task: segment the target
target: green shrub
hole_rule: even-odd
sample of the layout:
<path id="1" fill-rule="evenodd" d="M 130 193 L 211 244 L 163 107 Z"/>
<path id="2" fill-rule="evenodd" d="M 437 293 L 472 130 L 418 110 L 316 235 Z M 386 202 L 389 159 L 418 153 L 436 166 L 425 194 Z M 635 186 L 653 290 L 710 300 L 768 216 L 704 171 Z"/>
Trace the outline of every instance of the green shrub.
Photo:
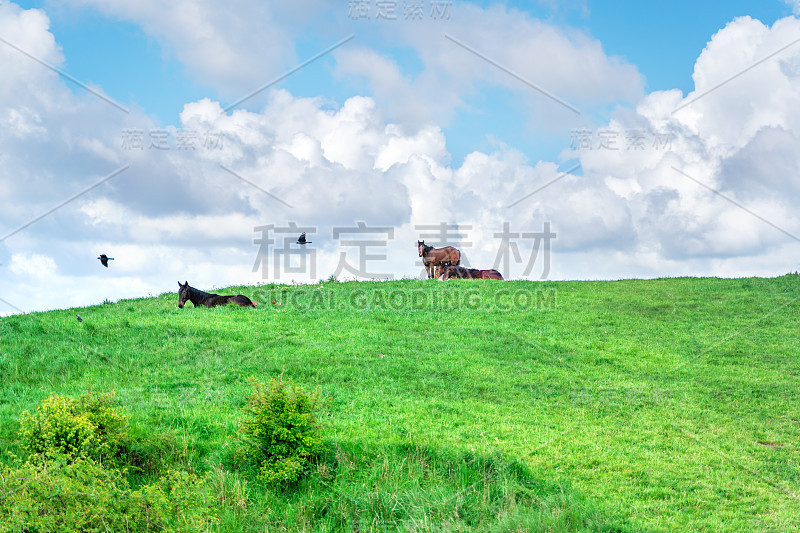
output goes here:
<path id="1" fill-rule="evenodd" d="M 293 484 L 308 470 L 311 459 L 322 453 L 324 447 L 321 435 L 321 428 L 314 415 L 319 399 L 318 393 L 307 393 L 299 386 L 285 384 L 282 380 L 271 379 L 267 385 L 253 378 L 249 379 L 255 388 L 243 410 L 248 416 L 242 423 L 240 431 L 245 445 L 244 454 L 257 465 L 260 477 L 269 484 Z"/>
<path id="2" fill-rule="evenodd" d="M 19 433 L 23 448 L 34 456 L 53 458 L 64 456 L 71 460 L 80 457 L 86 457 L 101 461 L 114 460 L 126 444 L 128 416 L 120 413 L 114 399 L 114 393 L 100 394 L 89 392 L 77 398 L 64 397 L 55 395 L 44 400 L 35 413 L 23 412 L 20 417 L 21 426 Z"/>
<path id="3" fill-rule="evenodd" d="M 60 460 L 28 462 L 16 468 L 0 465 L 0 533 L 27 531 L 73 533 L 114 531 L 139 532 L 151 531 L 172 532 L 205 531 L 213 519 L 202 481 L 192 474 L 170 471 L 155 484 L 146 485 L 135 491 L 129 488 L 124 471 L 105 468 L 91 459 L 79 458 L 67 462 L 63 456 Z"/>
<path id="4" fill-rule="evenodd" d="M 161 529 L 165 531 L 205 531 L 208 524 L 213 521 L 210 504 L 210 499 L 205 489 L 203 480 L 194 475 L 183 471 L 169 470 L 154 485 L 146 485 L 131 494 L 129 510 L 130 515 L 139 525 L 151 520 L 149 531 Z M 154 522 L 158 527 L 153 528 Z"/>
<path id="5" fill-rule="evenodd" d="M 129 429 L 129 441 L 125 456 L 128 472 L 144 479 L 151 479 L 158 476 L 160 472 L 170 469 L 183 470 L 192 470 L 194 452 L 194 448 L 190 446 L 191 437 L 187 434 L 180 435 L 176 429 L 163 427 L 155 428 L 143 425 L 134 420 Z"/>

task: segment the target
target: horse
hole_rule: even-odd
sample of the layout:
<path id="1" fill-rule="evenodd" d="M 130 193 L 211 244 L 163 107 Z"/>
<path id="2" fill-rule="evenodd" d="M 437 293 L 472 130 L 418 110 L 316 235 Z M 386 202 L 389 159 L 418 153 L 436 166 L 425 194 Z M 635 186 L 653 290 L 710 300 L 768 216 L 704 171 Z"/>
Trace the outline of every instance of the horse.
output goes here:
<path id="1" fill-rule="evenodd" d="M 443 262 L 435 267 L 435 273 L 434 277 L 437 279 L 441 278 L 447 280 L 445 279 L 458 278 L 462 278 L 466 270 L 464 267 L 457 267 L 453 265 L 449 262 Z"/>
<path id="2" fill-rule="evenodd" d="M 243 307 L 256 307 L 256 302 L 251 301 L 249 298 L 243 295 L 220 295 L 205 292 L 189 286 L 188 281 L 183 284 L 178 283 L 179 287 L 179 296 L 178 307 L 182 309 L 187 301 L 191 301 L 195 307 L 204 306 L 210 308 L 219 305 L 225 305 L 229 303 L 234 303 Z"/>
<path id="3" fill-rule="evenodd" d="M 472 277 L 470 271 L 473 270 L 457 265 L 453 265 L 449 262 L 445 262 L 438 266 L 437 265 L 436 278 L 440 277 L 445 280 L 452 279 L 471 279 Z"/>
<path id="4" fill-rule="evenodd" d="M 482 270 L 462 267 L 448 263 L 443 263 L 437 267 L 436 274 L 436 278 L 441 277 L 445 280 L 452 279 L 496 279 L 503 280 L 502 276 L 497 270 L 493 269 Z"/>
<path id="5" fill-rule="evenodd" d="M 418 247 L 419 257 L 422 257 L 425 268 L 429 279 L 434 278 L 434 271 L 436 266 L 444 262 L 448 262 L 453 265 L 460 265 L 460 251 L 452 246 L 448 246 L 441 248 L 435 248 L 425 244 L 424 241 L 418 241 Z"/>
<path id="6" fill-rule="evenodd" d="M 489 269 L 481 270 L 469 269 L 474 271 L 472 277 L 474 279 L 493 279 L 502 280 L 504 279 L 500 273 L 500 272 L 494 269 Z"/>

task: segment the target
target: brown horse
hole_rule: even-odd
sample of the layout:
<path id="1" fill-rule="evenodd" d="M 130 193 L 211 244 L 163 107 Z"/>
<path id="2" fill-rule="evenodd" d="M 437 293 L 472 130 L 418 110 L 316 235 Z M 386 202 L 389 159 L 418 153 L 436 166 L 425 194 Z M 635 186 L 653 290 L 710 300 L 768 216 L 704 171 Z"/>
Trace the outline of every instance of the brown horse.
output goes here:
<path id="1" fill-rule="evenodd" d="M 429 279 L 434 278 L 435 267 L 443 262 L 447 262 L 453 265 L 460 265 L 460 251 L 452 246 L 448 246 L 441 248 L 435 248 L 425 244 L 424 241 L 418 241 L 418 247 L 419 257 L 422 257 L 425 268 Z"/>
<path id="2" fill-rule="evenodd" d="M 210 308 L 219 305 L 225 305 L 229 303 L 234 303 L 243 307 L 256 307 L 256 303 L 252 301 L 247 297 L 243 295 L 221 295 L 204 292 L 189 286 L 187 281 L 183 285 L 178 282 L 179 288 L 179 298 L 178 307 L 182 308 L 187 301 L 191 301 L 195 307 L 204 306 Z"/>
<path id="3" fill-rule="evenodd" d="M 463 267 L 447 263 L 443 263 L 437 267 L 436 274 L 436 278 L 441 277 L 445 280 L 452 279 L 496 279 L 503 280 L 502 276 L 497 270 L 493 269 L 482 270 Z"/>
<path id="4" fill-rule="evenodd" d="M 436 266 L 435 271 L 435 278 L 441 278 L 445 280 L 450 279 L 463 279 L 468 273 L 468 269 L 458 266 L 451 265 L 448 261 Z"/>
<path id="5" fill-rule="evenodd" d="M 502 280 L 504 279 L 498 270 L 492 269 L 478 270 L 472 269 L 470 270 L 474 270 L 472 278 L 475 279 L 493 279 Z"/>

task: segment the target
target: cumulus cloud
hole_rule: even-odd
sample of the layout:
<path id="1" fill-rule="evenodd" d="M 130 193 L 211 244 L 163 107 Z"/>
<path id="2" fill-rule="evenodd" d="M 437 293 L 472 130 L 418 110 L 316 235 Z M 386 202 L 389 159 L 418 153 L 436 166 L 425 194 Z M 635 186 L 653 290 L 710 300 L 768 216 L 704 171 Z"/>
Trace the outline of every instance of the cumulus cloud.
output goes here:
<path id="1" fill-rule="evenodd" d="M 794 246 L 800 233 L 800 222 L 791 208 L 797 197 L 798 179 L 798 89 L 787 66 L 800 59 L 800 47 L 789 47 L 772 59 L 753 65 L 791 43 L 800 31 L 800 21 L 791 17 L 778 21 L 770 28 L 748 17 L 736 19 L 714 35 L 695 65 L 695 90 L 684 98 L 678 91 L 657 92 L 646 96 L 638 105 L 635 113 L 623 113 L 608 126 L 611 130 L 625 132 L 640 130 L 646 132 L 650 142 L 654 135 L 669 136 L 669 148 L 656 149 L 651 142 L 641 150 L 597 150 L 581 153 L 581 162 L 587 174 L 601 176 L 626 199 L 633 212 L 632 222 L 640 247 L 657 249 L 666 259 L 757 257 L 787 245 Z M 787 257 L 782 267 L 788 272 L 794 260 Z"/>
<path id="2" fill-rule="evenodd" d="M 695 91 L 686 96 L 686 107 L 675 113 L 680 122 L 720 149 L 739 149 L 765 126 L 780 126 L 794 131 L 800 126 L 798 114 L 790 111 L 797 108 L 800 98 L 797 86 L 796 66 L 800 55 L 800 43 L 796 43 L 799 23 L 793 16 L 776 21 L 771 28 L 748 16 L 736 19 L 714 35 L 696 62 L 694 73 Z"/>
<path id="3" fill-rule="evenodd" d="M 0 7 L 0 31 L 5 41 L 0 48 L 0 63 L 4 76 L 4 82 L 0 88 L 0 101 L 6 102 L 13 100 L 18 106 L 17 117 L 26 120 L 36 115 L 35 109 L 46 109 L 51 110 L 64 102 L 59 94 L 53 94 L 50 90 L 55 73 L 39 63 L 34 62 L 20 50 L 47 64 L 57 67 L 61 65 L 64 59 L 60 49 L 49 29 L 49 19 L 43 11 L 35 9 L 25 10 L 14 4 L 4 2 Z M 8 109 L 6 114 L 7 120 L 14 120 Z"/>
<path id="4" fill-rule="evenodd" d="M 532 161 L 515 147 L 498 143 L 452 164 L 445 134 L 424 108 L 413 121 L 392 120 L 392 114 L 412 105 L 415 83 L 444 84 L 458 106 L 461 86 L 514 84 L 488 64 L 467 61 L 468 53 L 449 41 L 423 51 L 424 69 L 410 78 L 390 59 L 356 46 L 337 56 L 341 71 L 388 79 L 381 90 L 400 96 L 395 112 L 377 98 L 355 95 L 339 103 L 269 89 L 261 109 L 224 112 L 221 103 L 208 98 L 186 103 L 177 125 L 161 125 L 136 108 L 127 116 L 91 94 L 70 91 L 57 74 L 0 45 L 2 88 L 17 87 L 0 99 L 0 190 L 6 200 L 0 223 L 7 233 L 128 164 L 130 168 L 0 243 L 0 262 L 9 275 L 0 282 L 0 296 L 17 306 L 33 294 L 38 305 L 57 307 L 173 290 L 178 278 L 203 288 L 264 281 L 256 263 L 258 226 L 294 223 L 316 227 L 317 279 L 327 277 L 340 266 L 342 248 L 332 228 L 355 227 L 358 222 L 394 229 L 384 248 L 388 259 L 373 268 L 397 276 L 417 276 L 415 240 L 444 222 L 465 234 L 464 251 L 471 265 L 490 268 L 512 257 L 506 277 L 520 277 L 534 251 L 533 239 L 519 239 L 517 250 L 501 236 L 505 228 L 518 236 L 544 231 L 546 222 L 555 234 L 549 271 L 540 261 L 529 278 L 607 278 L 642 276 L 780 274 L 796 268 L 800 222 L 797 216 L 800 118 L 796 85 L 800 47 L 791 47 L 713 90 L 720 83 L 791 42 L 800 31 L 800 21 L 789 17 L 769 27 L 746 17 L 734 20 L 714 36 L 695 64 L 695 92 L 661 91 L 639 97 L 642 80 L 634 68 L 605 55 L 600 44 L 579 33 L 563 32 L 505 8 L 464 8 L 462 24 L 479 16 L 487 20 L 481 30 L 469 33 L 470 42 L 530 79 L 543 80 L 577 104 L 637 100 L 596 131 L 617 132 L 615 147 L 582 146 L 565 150 L 560 161 Z M 0 3 L 0 28 L 17 31 L 13 38 L 58 66 L 63 59 L 42 12 Z M 182 133 L 196 132 L 196 146 L 161 150 L 149 145 L 154 130 L 174 140 Z M 151 4 L 129 7 L 109 1 L 102 8 L 150 18 Z M 555 57 L 524 60 L 525 52 L 545 45 L 561 51 Z M 500 46 L 511 22 L 526 37 L 507 49 Z M 123 131 L 139 131 L 145 144 L 133 148 L 124 144 Z M 98 270 L 96 255 L 107 252 L 117 259 L 109 269 Z M 216 134 L 220 144 L 204 146 L 205 135 Z M 358 66 L 362 58 L 378 61 L 367 69 Z M 210 17 L 202 3 L 195 15 Z M 596 77 L 596 93 L 585 90 Z"/>

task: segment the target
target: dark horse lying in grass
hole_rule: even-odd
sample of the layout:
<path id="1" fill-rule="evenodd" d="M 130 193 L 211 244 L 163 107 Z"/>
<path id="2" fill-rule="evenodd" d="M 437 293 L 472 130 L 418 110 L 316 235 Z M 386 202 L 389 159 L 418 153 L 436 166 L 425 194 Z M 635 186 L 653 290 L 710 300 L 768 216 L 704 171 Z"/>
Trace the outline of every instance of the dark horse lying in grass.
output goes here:
<path id="1" fill-rule="evenodd" d="M 187 301 L 191 301 L 195 307 L 204 306 L 210 308 L 219 305 L 225 305 L 229 303 L 234 303 L 243 307 L 256 307 L 256 303 L 252 301 L 247 297 L 243 295 L 222 295 L 207 293 L 189 286 L 188 281 L 181 285 L 178 281 L 179 288 L 179 298 L 178 307 L 182 308 Z"/>
<path id="2" fill-rule="evenodd" d="M 503 280 L 502 276 L 497 270 L 493 269 L 482 270 L 462 267 L 445 262 L 437 267 L 436 272 L 436 278 L 440 277 L 445 280 L 450 279 L 494 279 Z"/>
<path id="3" fill-rule="evenodd" d="M 453 265 L 460 265 L 460 251 L 452 246 L 448 246 L 441 248 L 435 248 L 425 244 L 424 241 L 418 241 L 418 247 L 419 257 L 423 257 L 423 263 L 426 269 L 429 279 L 434 277 L 434 268 L 444 262 L 447 262 Z"/>

